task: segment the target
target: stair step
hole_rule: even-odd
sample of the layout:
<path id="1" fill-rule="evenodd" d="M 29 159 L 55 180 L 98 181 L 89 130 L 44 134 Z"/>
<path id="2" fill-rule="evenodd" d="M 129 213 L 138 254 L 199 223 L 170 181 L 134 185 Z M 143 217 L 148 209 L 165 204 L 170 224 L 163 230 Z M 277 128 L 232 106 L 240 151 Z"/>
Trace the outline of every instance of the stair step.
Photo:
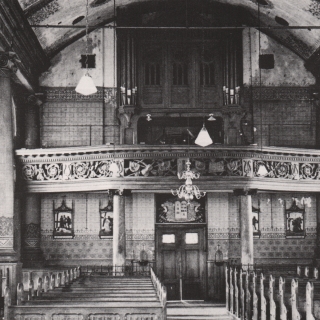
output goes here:
<path id="1" fill-rule="evenodd" d="M 70 287 L 72 288 L 65 288 L 61 290 L 59 288 L 55 288 L 54 291 L 49 291 L 52 292 L 79 292 L 84 291 L 88 292 L 89 289 L 92 292 L 99 292 L 104 293 L 102 292 L 117 293 L 125 293 L 129 294 L 144 293 L 153 293 L 156 291 L 153 289 L 137 289 L 117 288 L 119 289 L 113 288 L 96 288 L 90 287 L 76 288 Z"/>
<path id="2" fill-rule="evenodd" d="M 173 316 L 167 316 L 167 320 L 218 320 L 216 319 L 223 320 L 231 320 L 233 319 L 232 316 L 228 315 L 215 315 L 211 316 L 203 315 L 193 315 L 189 316 L 183 315 L 177 315 Z"/>
<path id="3" fill-rule="evenodd" d="M 81 292 L 65 292 L 61 293 L 49 292 L 43 294 L 43 297 L 49 297 L 47 298 L 56 297 L 75 297 L 81 296 L 94 297 L 100 296 L 98 297 L 133 297 L 137 298 L 144 297 L 146 298 L 151 297 L 156 297 L 158 296 L 154 293 L 149 293 L 147 294 L 137 293 L 133 295 L 132 294 L 118 293 L 110 293 L 90 292 L 85 291 Z"/>
<path id="4" fill-rule="evenodd" d="M 133 297 L 129 298 L 121 297 L 89 297 L 81 296 L 83 297 L 78 296 L 72 297 L 73 296 L 67 297 L 61 297 L 58 296 L 54 297 L 48 297 L 40 298 L 41 300 L 35 299 L 37 300 L 32 300 L 29 302 L 34 302 L 36 303 L 40 301 L 55 301 L 53 302 L 59 301 L 67 303 L 71 301 L 109 301 L 128 302 L 156 302 L 159 300 L 155 297 L 136 297 L 138 298 Z"/>

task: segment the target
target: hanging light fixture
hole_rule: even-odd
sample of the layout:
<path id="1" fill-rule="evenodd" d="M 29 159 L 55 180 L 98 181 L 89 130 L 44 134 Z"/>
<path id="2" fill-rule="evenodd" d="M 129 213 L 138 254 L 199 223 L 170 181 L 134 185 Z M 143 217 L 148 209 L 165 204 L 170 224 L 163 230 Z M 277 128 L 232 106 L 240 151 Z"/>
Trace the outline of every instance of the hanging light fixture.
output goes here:
<path id="1" fill-rule="evenodd" d="M 204 123 L 203 122 L 203 126 L 200 131 L 195 141 L 195 144 L 199 145 L 203 147 L 205 147 L 213 143 L 213 142 L 206 128 Z"/>
<path id="2" fill-rule="evenodd" d="M 93 94 L 97 92 L 97 89 L 93 81 L 93 80 L 88 71 L 88 21 L 88 14 L 89 0 L 87 0 L 86 5 L 86 63 L 86 69 L 85 73 L 81 78 L 75 90 L 76 92 L 81 94 L 84 95 L 89 95 Z"/>
<path id="3" fill-rule="evenodd" d="M 205 126 L 205 122 L 203 117 L 203 126 L 200 131 L 195 141 L 195 144 L 205 147 L 213 143 L 213 142 Z M 201 62 L 201 67 L 203 71 L 202 73 L 204 74 L 205 73 L 203 67 L 204 69 L 204 30 L 202 25 L 202 42 Z M 204 93 L 202 93 L 202 111 L 204 114 Z M 210 114 L 210 118 L 208 119 L 211 121 L 215 120 L 215 118 L 213 116 L 213 114 Z M 203 84 L 205 84 L 205 80 L 203 78 Z M 211 120 L 210 119 L 212 115 L 212 118 L 214 119 Z M 202 10 L 203 12 L 203 7 Z"/>
<path id="4" fill-rule="evenodd" d="M 175 190 L 171 190 L 171 191 L 174 196 L 178 196 L 181 200 L 182 198 L 186 200 L 189 205 L 191 203 L 189 202 L 195 198 L 198 199 L 205 196 L 206 192 L 204 192 L 200 191 L 198 187 L 192 183 L 192 179 L 197 179 L 200 177 L 200 173 L 196 172 L 190 170 L 191 161 L 188 158 L 186 162 L 187 169 L 181 173 L 178 173 L 178 178 L 181 179 L 186 179 L 185 184 L 180 186 L 179 188 Z"/>
<path id="5" fill-rule="evenodd" d="M 146 120 L 149 121 L 153 120 L 152 119 L 151 114 L 147 114 L 146 116 Z"/>
<path id="6" fill-rule="evenodd" d="M 209 114 L 208 122 L 209 121 L 216 121 L 216 119 L 213 114 L 212 112 L 211 114 Z"/>

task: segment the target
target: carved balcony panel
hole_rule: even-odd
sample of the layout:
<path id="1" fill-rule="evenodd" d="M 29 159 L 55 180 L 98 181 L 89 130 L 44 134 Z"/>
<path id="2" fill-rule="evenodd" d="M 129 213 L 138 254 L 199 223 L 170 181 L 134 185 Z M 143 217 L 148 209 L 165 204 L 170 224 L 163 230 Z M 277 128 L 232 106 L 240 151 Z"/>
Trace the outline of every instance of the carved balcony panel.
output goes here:
<path id="1" fill-rule="evenodd" d="M 180 183 L 176 173 L 185 170 L 186 159 L 190 158 L 192 170 L 200 172 L 200 178 L 196 183 L 204 190 L 229 190 L 240 187 L 253 187 L 265 190 L 320 191 L 320 151 L 308 149 L 297 149 L 270 147 L 259 148 L 255 146 L 243 147 L 237 147 L 217 146 L 204 148 L 193 146 L 148 146 L 123 145 L 115 146 L 80 147 L 48 149 L 22 149 L 16 151 L 19 185 L 25 190 L 31 192 L 74 191 L 105 190 L 109 188 L 157 190 L 170 190 L 170 187 L 175 187 Z"/>

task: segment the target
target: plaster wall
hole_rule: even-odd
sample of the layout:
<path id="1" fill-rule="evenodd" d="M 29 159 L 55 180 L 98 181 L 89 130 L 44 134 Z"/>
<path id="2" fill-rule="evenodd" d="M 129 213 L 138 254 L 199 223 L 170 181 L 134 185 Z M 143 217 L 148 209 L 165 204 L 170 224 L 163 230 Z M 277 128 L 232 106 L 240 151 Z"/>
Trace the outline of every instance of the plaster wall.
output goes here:
<path id="1" fill-rule="evenodd" d="M 86 37 L 81 38 L 64 49 L 51 60 L 51 66 L 48 71 L 42 74 L 39 81 L 41 86 L 54 87 L 76 87 L 80 79 L 85 74 L 85 69 L 82 69 L 79 61 L 82 55 L 86 55 Z M 114 29 L 100 29 L 89 33 L 89 39 L 88 54 L 96 54 L 96 68 L 92 69 L 89 69 L 89 73 L 92 77 L 96 86 L 115 87 L 116 81 L 116 71 L 114 41 Z"/>
<path id="2" fill-rule="evenodd" d="M 243 32 L 243 68 L 244 72 L 243 77 L 244 86 L 296 86 L 307 86 L 315 84 L 315 78 L 310 72 L 305 69 L 304 64 L 304 60 L 287 48 L 265 34 L 255 29 L 250 28 L 245 28 Z M 259 69 L 259 54 L 273 54 L 275 62 L 273 69 Z M 260 77 L 260 70 L 261 72 L 261 80 Z"/>

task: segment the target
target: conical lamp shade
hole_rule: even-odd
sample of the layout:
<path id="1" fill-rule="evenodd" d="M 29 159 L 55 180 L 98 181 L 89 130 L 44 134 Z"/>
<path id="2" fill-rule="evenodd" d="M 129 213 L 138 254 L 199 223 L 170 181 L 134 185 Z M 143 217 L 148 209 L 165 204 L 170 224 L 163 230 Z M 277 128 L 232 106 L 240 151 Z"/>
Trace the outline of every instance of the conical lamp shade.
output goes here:
<path id="1" fill-rule="evenodd" d="M 97 92 L 97 89 L 91 77 L 87 72 L 86 74 L 82 76 L 75 90 L 77 92 L 83 95 L 88 95 L 93 94 Z"/>
<path id="2" fill-rule="evenodd" d="M 195 139 L 195 144 L 199 145 L 203 147 L 207 146 L 213 143 L 212 139 L 211 139 L 209 134 L 204 124 L 200 131 L 198 135 L 196 141 Z"/>

